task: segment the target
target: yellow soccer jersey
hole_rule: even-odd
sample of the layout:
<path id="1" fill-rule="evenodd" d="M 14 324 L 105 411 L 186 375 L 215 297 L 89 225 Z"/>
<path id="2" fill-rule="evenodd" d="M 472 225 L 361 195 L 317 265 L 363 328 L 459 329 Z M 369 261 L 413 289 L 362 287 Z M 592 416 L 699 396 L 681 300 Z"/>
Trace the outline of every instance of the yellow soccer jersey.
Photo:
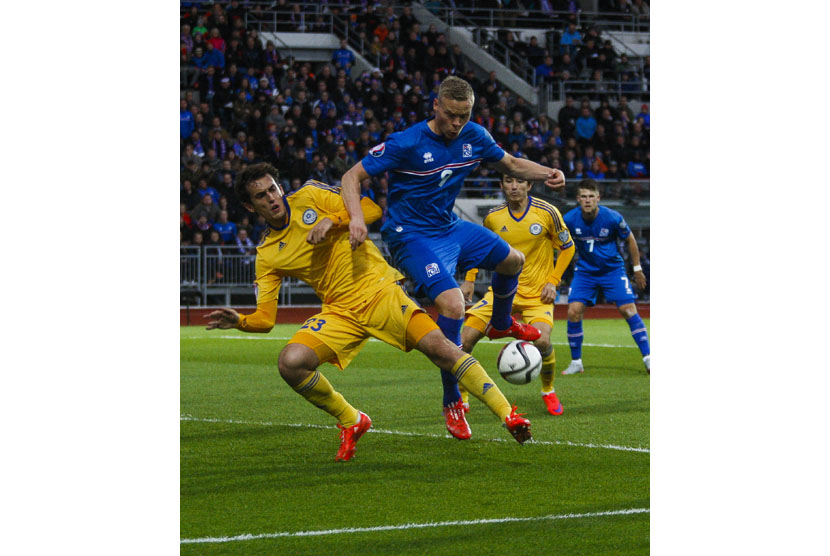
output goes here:
<path id="1" fill-rule="evenodd" d="M 483 224 L 502 238 L 510 245 L 525 255 L 525 263 L 519 279 L 518 296 L 537 297 L 547 281 L 558 285 L 562 275 L 554 276 L 554 249 L 563 250 L 573 246 L 573 241 L 558 209 L 546 201 L 528 196 L 528 207 L 523 215 L 513 215 L 506 203 L 493 207 L 485 218 Z"/>
<path id="2" fill-rule="evenodd" d="M 284 198 L 289 214 L 288 224 L 281 229 L 269 228 L 257 248 L 256 271 L 257 307 L 276 302 L 283 277 L 292 276 L 311 285 L 325 305 L 354 309 L 373 296 L 382 288 L 403 278 L 402 274 L 387 264 L 376 246 L 368 239 L 357 249 L 352 251 L 349 242 L 349 231 L 347 226 L 331 227 L 324 241 L 316 245 L 309 244 L 306 239 L 309 232 L 319 220 L 345 210 L 340 194 L 340 188 L 310 179 L 297 191 Z M 339 219 L 334 215 L 333 219 L 336 224 Z"/>

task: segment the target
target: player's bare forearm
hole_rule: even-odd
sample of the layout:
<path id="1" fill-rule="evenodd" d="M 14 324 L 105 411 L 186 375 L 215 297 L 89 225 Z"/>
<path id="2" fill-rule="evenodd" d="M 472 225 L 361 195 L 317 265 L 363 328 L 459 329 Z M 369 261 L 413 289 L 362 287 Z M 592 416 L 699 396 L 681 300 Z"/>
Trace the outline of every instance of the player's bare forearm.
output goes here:
<path id="1" fill-rule="evenodd" d="M 358 216 L 361 223 L 364 219 L 362 209 L 360 205 L 360 185 L 361 181 L 370 177 L 363 167 L 361 161 L 357 164 L 348 170 L 341 178 L 341 195 L 346 209 L 352 222 L 358 220 Z"/>
<path id="2" fill-rule="evenodd" d="M 365 240 L 368 235 L 368 231 L 366 225 L 360 201 L 360 182 L 370 177 L 363 167 L 362 162 L 359 162 L 344 174 L 341 180 L 341 194 L 346 209 L 350 216 L 349 231 L 349 240 L 352 250 L 357 249 Z"/>
<path id="3" fill-rule="evenodd" d="M 636 240 L 632 232 L 626 239 L 632 265 L 634 269 L 634 276 L 633 276 L 635 284 L 640 291 L 645 289 L 647 282 L 645 275 L 640 265 L 640 255 Z"/>
<path id="4" fill-rule="evenodd" d="M 459 286 L 466 302 L 472 302 L 472 298 L 474 291 L 474 281 L 466 280 Z"/>
<path id="5" fill-rule="evenodd" d="M 640 255 L 638 246 L 635 238 L 633 232 L 626 238 L 626 242 L 629 252 L 631 262 L 633 266 L 640 266 Z"/>
<path id="6" fill-rule="evenodd" d="M 565 187 L 565 178 L 563 173 L 557 169 L 549 168 L 527 159 L 513 157 L 512 155 L 506 153 L 504 157 L 494 165 L 499 172 L 530 181 L 543 181 L 547 187 L 558 190 Z"/>

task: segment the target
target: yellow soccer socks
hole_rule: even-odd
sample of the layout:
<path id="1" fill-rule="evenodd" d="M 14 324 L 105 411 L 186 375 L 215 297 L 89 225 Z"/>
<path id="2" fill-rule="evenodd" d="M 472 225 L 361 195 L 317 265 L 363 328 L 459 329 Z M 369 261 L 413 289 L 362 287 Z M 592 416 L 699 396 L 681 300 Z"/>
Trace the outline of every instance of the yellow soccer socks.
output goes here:
<path id="1" fill-rule="evenodd" d="M 548 349 L 548 353 L 542 353 L 543 359 L 540 375 L 541 379 L 541 390 L 543 394 L 553 391 L 553 385 L 555 373 L 555 354 L 552 344 Z"/>
<path id="2" fill-rule="evenodd" d="M 466 391 L 462 391 L 462 400 L 467 392 L 471 393 L 485 404 L 502 422 L 511 412 L 511 406 L 498 387 L 475 358 L 468 354 L 464 354 L 455 364 L 451 371 L 458 381 L 459 386 L 463 386 Z"/>
<path id="3" fill-rule="evenodd" d="M 319 371 L 315 370 L 305 380 L 292 388 L 312 404 L 338 419 L 341 425 L 346 428 L 356 425 L 359 415 L 358 410 L 351 406 L 339 392 L 335 391 L 329 381 Z"/>

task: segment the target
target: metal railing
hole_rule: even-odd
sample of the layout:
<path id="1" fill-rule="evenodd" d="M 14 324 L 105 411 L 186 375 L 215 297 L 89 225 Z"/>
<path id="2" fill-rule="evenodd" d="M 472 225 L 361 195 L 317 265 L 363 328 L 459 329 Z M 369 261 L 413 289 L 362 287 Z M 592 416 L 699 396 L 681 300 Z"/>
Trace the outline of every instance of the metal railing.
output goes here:
<path id="1" fill-rule="evenodd" d="M 180 251 L 180 290 L 183 296 L 189 296 L 200 305 L 206 305 L 208 295 L 219 294 L 229 300 L 231 293 L 252 293 L 255 274 L 255 254 L 243 254 L 234 246 L 219 247 L 215 246 L 181 246 Z"/>
<path id="2" fill-rule="evenodd" d="M 577 98 L 584 96 L 597 100 L 618 98 L 625 94 L 629 99 L 636 98 L 647 101 L 650 97 L 650 84 L 648 79 L 638 79 L 630 81 L 611 81 L 575 80 L 544 82 L 540 83 L 541 98 L 549 101 L 565 101 L 567 96 L 573 96 Z"/>
<path id="3" fill-rule="evenodd" d="M 271 10 L 253 10 L 246 13 L 246 27 L 255 29 L 259 32 L 295 32 L 308 33 L 312 32 L 327 33 L 333 33 L 333 14 L 325 12 L 306 12 L 302 11 L 297 13 L 285 12 L 279 12 Z"/>
<path id="4" fill-rule="evenodd" d="M 500 41 L 494 34 L 487 31 L 484 29 L 478 28 L 473 30 L 472 36 L 473 40 L 479 47 L 488 52 L 497 60 L 511 71 L 528 83 L 534 84 L 535 69 L 528 62 L 526 57 L 514 51 Z"/>
<path id="5" fill-rule="evenodd" d="M 650 16 L 611 12 L 579 11 L 575 12 L 550 10 L 550 11 L 520 9 L 496 9 L 484 6 L 478 6 L 479 2 L 464 2 L 465 6 L 453 7 L 444 5 L 426 7 L 430 12 L 452 26 L 471 24 L 480 27 L 497 27 L 514 29 L 563 28 L 574 18 L 577 26 L 595 25 L 604 29 L 634 32 L 648 32 L 650 28 Z"/>

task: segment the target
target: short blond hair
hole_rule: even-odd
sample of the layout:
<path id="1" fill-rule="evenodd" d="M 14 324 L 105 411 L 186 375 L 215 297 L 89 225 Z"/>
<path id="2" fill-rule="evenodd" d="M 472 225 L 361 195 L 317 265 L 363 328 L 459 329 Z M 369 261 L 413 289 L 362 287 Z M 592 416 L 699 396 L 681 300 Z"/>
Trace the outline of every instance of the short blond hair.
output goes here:
<path id="1" fill-rule="evenodd" d="M 471 86 L 467 81 L 455 76 L 449 76 L 442 81 L 439 87 L 438 98 L 446 98 L 458 101 L 470 101 L 474 103 L 475 99 L 475 95 Z"/>

